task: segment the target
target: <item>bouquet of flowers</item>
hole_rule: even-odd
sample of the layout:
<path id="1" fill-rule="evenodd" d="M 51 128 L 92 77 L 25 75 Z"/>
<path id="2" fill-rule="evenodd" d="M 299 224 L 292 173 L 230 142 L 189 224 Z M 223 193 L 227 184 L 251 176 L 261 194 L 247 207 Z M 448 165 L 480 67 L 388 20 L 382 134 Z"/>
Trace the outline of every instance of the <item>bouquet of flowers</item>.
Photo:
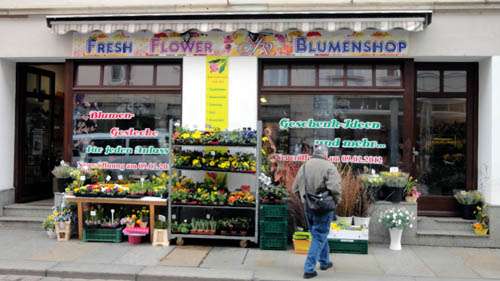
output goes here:
<path id="1" fill-rule="evenodd" d="M 399 229 L 403 229 L 407 227 L 413 228 L 413 222 L 415 219 L 415 215 L 404 208 L 392 208 L 388 209 L 381 213 L 378 221 L 385 227 L 389 229 L 395 228 Z"/>
<path id="2" fill-rule="evenodd" d="M 455 193 L 454 196 L 458 203 L 462 205 L 474 205 L 478 204 L 483 201 L 482 200 L 482 196 L 480 192 L 478 191 L 466 191 L 462 190 Z"/>

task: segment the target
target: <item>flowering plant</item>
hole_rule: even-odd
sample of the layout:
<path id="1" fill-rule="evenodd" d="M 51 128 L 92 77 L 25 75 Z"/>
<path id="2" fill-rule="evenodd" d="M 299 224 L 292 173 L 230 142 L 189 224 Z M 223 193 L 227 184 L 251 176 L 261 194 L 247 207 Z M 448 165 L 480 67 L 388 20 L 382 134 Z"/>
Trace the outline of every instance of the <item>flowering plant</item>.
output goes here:
<path id="1" fill-rule="evenodd" d="M 390 187 L 402 188 L 406 187 L 408 183 L 409 175 L 408 173 L 400 172 L 389 172 L 383 171 L 385 172 L 379 172 L 382 177 L 386 185 Z"/>
<path id="2" fill-rule="evenodd" d="M 249 191 L 235 191 L 230 193 L 227 200 L 228 200 L 228 204 L 231 206 L 253 206 L 255 203 L 255 196 Z"/>
<path id="3" fill-rule="evenodd" d="M 199 169 L 203 169 L 219 171 L 224 171 L 243 172 L 254 173 L 256 170 L 256 163 L 254 154 L 243 153 L 230 154 L 226 152 L 221 153 L 216 151 L 203 152 L 197 151 L 178 151 L 175 153 L 174 164 L 177 168 Z"/>
<path id="4" fill-rule="evenodd" d="M 256 145 L 256 131 L 249 128 L 243 128 L 239 130 L 229 131 L 221 131 L 217 129 L 208 129 L 204 131 L 197 130 L 193 130 L 182 128 L 177 128 L 173 135 L 173 140 L 175 144 L 205 145 Z"/>
<path id="5" fill-rule="evenodd" d="M 482 200 L 482 196 L 480 192 L 478 191 L 467 191 L 463 190 L 455 193 L 454 196 L 458 203 L 462 205 L 474 205 L 478 204 L 483 201 Z"/>
<path id="6" fill-rule="evenodd" d="M 361 174 L 359 177 L 364 188 L 375 187 L 381 187 L 385 183 L 383 178 L 378 174 Z"/>
<path id="7" fill-rule="evenodd" d="M 261 202 L 266 203 L 282 203 L 282 201 L 288 197 L 288 193 L 285 187 L 281 185 L 277 185 L 273 184 L 271 178 L 262 173 L 261 173 L 259 177 L 260 187 L 259 195 Z"/>
<path id="8" fill-rule="evenodd" d="M 477 222 L 472 225 L 474 232 L 478 235 L 482 236 L 487 235 L 489 228 L 489 217 L 487 213 L 487 206 L 477 206 L 475 211 L 474 212 L 476 219 Z"/>
<path id="9" fill-rule="evenodd" d="M 52 169 L 52 174 L 57 178 L 71 178 L 71 175 L 74 170 L 78 170 L 76 168 L 72 167 L 65 162 L 66 161 L 61 161 L 59 166 L 54 167 L 53 171 Z"/>
<path id="10" fill-rule="evenodd" d="M 42 226 L 44 230 L 48 231 L 52 230 L 52 232 L 55 228 L 55 225 L 54 216 L 52 212 L 51 215 L 50 213 L 44 221 L 43 220 Z"/>
<path id="11" fill-rule="evenodd" d="M 66 222 L 71 221 L 72 215 L 73 214 L 71 210 L 71 209 L 64 207 L 55 207 L 53 210 L 52 217 L 53 215 L 54 222 Z"/>
<path id="12" fill-rule="evenodd" d="M 407 227 L 413 228 L 412 222 L 415 220 L 414 214 L 410 212 L 404 208 L 400 208 L 396 209 L 392 208 L 388 209 L 381 213 L 378 221 L 385 227 L 389 229 L 394 228 L 403 229 Z"/>

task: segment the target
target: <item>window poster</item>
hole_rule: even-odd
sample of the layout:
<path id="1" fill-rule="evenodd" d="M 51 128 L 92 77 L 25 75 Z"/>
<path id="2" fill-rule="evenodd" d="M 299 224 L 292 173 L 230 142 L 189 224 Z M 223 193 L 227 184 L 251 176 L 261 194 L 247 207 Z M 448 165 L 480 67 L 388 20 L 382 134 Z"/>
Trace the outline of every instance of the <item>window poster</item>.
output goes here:
<path id="1" fill-rule="evenodd" d="M 206 127 L 217 128 L 223 130 L 227 128 L 228 124 L 228 72 L 229 62 L 228 57 L 219 57 L 207 56 L 206 61 Z"/>
<path id="2" fill-rule="evenodd" d="M 80 167 L 96 167 L 106 170 L 117 171 L 121 174 L 127 174 L 142 173 L 146 171 L 156 172 L 168 169 L 169 150 L 168 143 L 168 119 L 180 119 L 180 96 L 174 95 L 152 94 L 76 94 L 74 102 L 73 125 L 73 163 Z"/>

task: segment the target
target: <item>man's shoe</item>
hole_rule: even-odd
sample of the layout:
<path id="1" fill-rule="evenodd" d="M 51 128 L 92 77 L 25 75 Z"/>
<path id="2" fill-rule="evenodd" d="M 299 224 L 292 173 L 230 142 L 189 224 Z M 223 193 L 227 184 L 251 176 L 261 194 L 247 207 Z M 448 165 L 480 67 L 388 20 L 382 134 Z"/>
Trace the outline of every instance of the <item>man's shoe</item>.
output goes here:
<path id="1" fill-rule="evenodd" d="M 318 275 L 316 271 L 315 271 L 308 273 L 309 272 L 305 272 L 303 276 L 304 279 L 308 279 L 316 277 Z"/>
<path id="2" fill-rule="evenodd" d="M 324 265 L 320 265 L 320 270 L 324 271 L 329 269 L 333 267 L 333 263 L 331 262 L 329 262 L 329 263 L 323 266 Z"/>

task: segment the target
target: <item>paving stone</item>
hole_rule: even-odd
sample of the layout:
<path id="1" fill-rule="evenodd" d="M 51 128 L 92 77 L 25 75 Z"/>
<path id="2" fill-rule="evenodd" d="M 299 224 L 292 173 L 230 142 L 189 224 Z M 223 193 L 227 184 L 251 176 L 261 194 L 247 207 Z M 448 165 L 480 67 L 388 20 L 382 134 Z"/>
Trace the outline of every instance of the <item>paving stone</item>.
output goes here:
<path id="1" fill-rule="evenodd" d="M 329 281 L 333 280 L 338 281 L 414 281 L 414 277 L 394 276 L 383 276 L 385 275 L 375 276 L 367 275 L 356 273 L 343 273 L 330 270 L 328 271 L 317 271 L 319 275 L 312 280 L 325 281 Z M 255 280 L 264 281 L 300 281 L 304 280 L 302 276 L 303 274 L 302 269 L 292 268 L 287 269 L 285 268 L 259 268 L 255 273 Z"/>
<path id="2" fill-rule="evenodd" d="M 75 262 L 92 263 L 112 263 L 117 260 L 121 257 L 125 255 L 132 248 L 126 243 L 98 243 L 98 248 L 88 252 L 87 254 L 81 256 L 75 260 Z"/>
<path id="3" fill-rule="evenodd" d="M 247 281 L 253 280 L 253 272 L 244 270 L 214 269 L 201 268 L 183 267 L 155 266 L 151 267 L 147 267 L 137 275 L 137 281 L 166 281 L 164 280 L 173 281 L 198 281 L 202 280 L 207 281 L 233 281 Z"/>
<path id="4" fill-rule="evenodd" d="M 64 263 L 59 263 L 55 266 L 47 270 L 47 276 L 50 277 L 73 278 L 92 279 L 108 279 L 131 280 L 135 280 L 136 274 L 144 268 L 142 266 L 130 265 L 101 264 L 82 263 L 62 262 Z"/>
<path id="5" fill-rule="evenodd" d="M 414 253 L 439 277 L 474 278 L 480 278 L 480 276 L 473 270 L 465 264 L 469 254 L 463 255 L 463 253 L 456 252 L 453 248 L 441 247 L 420 247 L 411 247 Z"/>
<path id="6" fill-rule="evenodd" d="M 141 265 L 148 266 L 155 265 L 159 264 L 161 260 L 167 256 L 175 247 L 171 246 L 167 247 L 153 247 L 149 244 L 143 244 L 139 245 L 126 247 L 127 251 L 123 253 L 120 257 L 112 263 L 121 264 Z"/>
<path id="7" fill-rule="evenodd" d="M 0 259 L 0 274 L 4 274 L 7 275 L 11 274 L 20 275 L 26 275 L 45 276 L 47 270 L 52 267 L 56 265 L 56 262 L 29 261 L 31 260 L 10 260 Z"/>
<path id="8" fill-rule="evenodd" d="M 184 246 L 182 247 L 177 247 L 173 250 L 164 258 L 160 261 L 160 265 L 173 266 L 194 267 L 198 267 L 202 263 L 204 259 L 207 255 L 211 248 L 210 247 L 190 246 Z"/>
<path id="9" fill-rule="evenodd" d="M 488 251 L 488 249 L 481 249 L 484 250 L 479 252 L 477 251 L 471 251 L 465 263 L 469 267 L 476 272 L 483 278 L 500 278 L 500 259 L 496 253 L 492 251 Z"/>
<path id="10" fill-rule="evenodd" d="M 293 251 L 266 251 L 258 249 L 249 249 L 247 256 L 244 263 L 244 268 L 254 269 L 263 267 L 264 268 L 297 268 L 302 269 L 305 261 L 306 256 L 294 254 Z"/>
<path id="11" fill-rule="evenodd" d="M 375 257 L 377 261 L 386 274 L 387 275 L 425 277 L 434 277 L 436 276 L 430 268 L 426 264 L 421 261 L 413 251 L 411 247 L 406 246 L 405 245 L 401 251 L 393 251 L 389 249 L 387 245 L 371 245 L 370 248 L 371 252 Z"/>
<path id="12" fill-rule="evenodd" d="M 34 260 L 47 261 L 57 261 L 61 262 L 70 261 L 74 261 L 82 257 L 99 248 L 99 245 L 94 243 L 87 243 L 81 242 L 74 240 L 76 241 L 60 242 L 56 243 L 54 246 L 48 249 L 45 249 L 34 252 L 32 257 L 30 259 Z"/>
<path id="13" fill-rule="evenodd" d="M 332 261 L 334 264 L 334 268 L 335 272 L 344 273 L 362 273 L 368 275 L 384 275 L 384 271 L 381 267 L 376 258 L 372 255 L 343 254 L 332 254 Z"/>
<path id="14" fill-rule="evenodd" d="M 245 258 L 248 252 L 248 249 L 238 248 L 215 247 L 211 249 L 211 250 L 200 266 L 202 267 L 213 268 L 223 267 L 228 268 L 238 268 L 242 267 Z"/>

